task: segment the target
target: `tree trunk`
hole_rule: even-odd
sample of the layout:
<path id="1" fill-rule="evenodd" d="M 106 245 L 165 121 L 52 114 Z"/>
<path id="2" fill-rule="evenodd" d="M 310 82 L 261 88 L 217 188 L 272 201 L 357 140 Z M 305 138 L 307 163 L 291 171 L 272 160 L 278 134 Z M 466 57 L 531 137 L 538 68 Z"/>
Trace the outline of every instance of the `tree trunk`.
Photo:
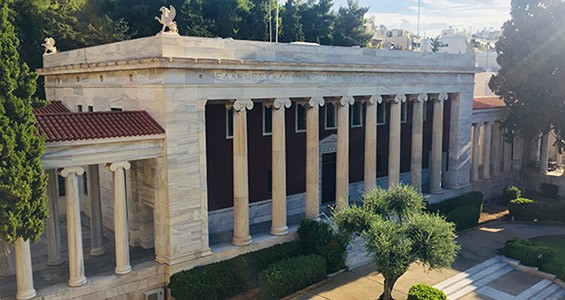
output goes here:
<path id="1" fill-rule="evenodd" d="M 398 278 L 393 279 L 385 278 L 384 284 L 384 288 L 383 293 L 380 297 L 379 299 L 384 300 L 394 300 L 392 296 L 392 293 L 394 285 L 398 279 Z"/>
<path id="2" fill-rule="evenodd" d="M 528 179 L 530 170 L 529 169 L 529 164 L 532 160 L 531 158 L 533 143 L 538 141 L 533 135 L 526 134 L 522 136 L 523 141 L 520 173 L 519 180 L 519 187 L 522 192 L 526 192 L 527 188 Z"/>

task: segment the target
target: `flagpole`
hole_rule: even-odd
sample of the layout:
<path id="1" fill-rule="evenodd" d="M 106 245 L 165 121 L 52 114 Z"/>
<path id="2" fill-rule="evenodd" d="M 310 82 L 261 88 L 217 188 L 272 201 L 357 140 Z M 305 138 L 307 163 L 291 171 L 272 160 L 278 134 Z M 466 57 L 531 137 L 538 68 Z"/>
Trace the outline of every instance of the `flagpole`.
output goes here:
<path id="1" fill-rule="evenodd" d="M 276 26 L 275 37 L 275 43 L 278 43 L 279 27 L 279 5 L 278 0 L 277 0 L 275 6 L 276 4 L 276 18 L 275 22 Z"/>
<path id="2" fill-rule="evenodd" d="M 420 36 L 419 32 L 420 28 L 419 29 L 420 25 L 420 12 L 421 4 L 421 0 L 418 0 L 418 8 L 417 25 L 417 34 L 418 38 Z"/>

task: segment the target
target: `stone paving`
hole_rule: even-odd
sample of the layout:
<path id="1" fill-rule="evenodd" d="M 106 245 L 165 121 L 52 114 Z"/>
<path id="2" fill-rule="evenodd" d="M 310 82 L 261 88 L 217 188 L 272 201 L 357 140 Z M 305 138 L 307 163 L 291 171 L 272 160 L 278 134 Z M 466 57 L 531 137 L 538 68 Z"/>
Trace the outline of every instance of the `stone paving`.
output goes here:
<path id="1" fill-rule="evenodd" d="M 69 277 L 68 263 L 66 262 L 58 266 L 47 266 L 47 242 L 45 234 L 36 242 L 31 244 L 32 261 L 34 273 L 34 286 L 37 291 L 52 286 L 66 283 Z M 82 229 L 85 271 L 87 279 L 95 275 L 112 274 L 115 266 L 115 262 L 114 239 L 112 231 L 104 228 L 104 244 L 106 251 L 104 255 L 96 257 L 90 256 L 90 230 L 88 226 L 88 217 L 84 216 L 80 216 L 83 224 Z M 16 275 L 0 277 L 0 298 L 3 300 L 10 299 L 14 299 L 16 292 Z M 144 249 L 140 247 L 130 247 L 130 261 L 132 266 L 140 263 L 154 260 L 154 253 L 153 249 Z M 66 222 L 60 220 L 61 234 L 62 255 L 65 260 L 68 259 L 67 241 Z"/>
<path id="2" fill-rule="evenodd" d="M 471 229 L 461 232 L 457 240 L 462 247 L 452 268 L 439 271 L 427 271 L 420 265 L 412 265 L 407 273 L 402 276 L 396 284 L 393 293 L 394 299 L 406 299 L 409 288 L 414 284 L 421 283 L 436 285 L 498 255 L 498 249 L 502 248 L 505 242 L 509 237 L 516 236 L 527 238 L 546 235 L 565 235 L 565 226 L 516 223 L 500 221 L 496 221 Z M 376 272 L 371 262 L 335 276 L 326 283 L 313 289 L 306 291 L 293 299 L 329 299 L 333 300 L 350 299 L 378 299 L 383 289 L 383 277 Z M 510 270 L 488 282 L 487 286 L 513 296 L 517 299 L 520 294 L 538 284 L 546 284 L 542 279 L 520 272 Z M 498 299 L 489 297 L 476 291 L 471 291 L 460 298 L 465 300 L 484 299 Z M 348 261 L 363 261 L 358 258 L 352 259 L 348 257 Z M 521 297 L 521 299 L 537 299 L 535 298 Z M 356 255 L 360 255 L 358 251 Z"/>

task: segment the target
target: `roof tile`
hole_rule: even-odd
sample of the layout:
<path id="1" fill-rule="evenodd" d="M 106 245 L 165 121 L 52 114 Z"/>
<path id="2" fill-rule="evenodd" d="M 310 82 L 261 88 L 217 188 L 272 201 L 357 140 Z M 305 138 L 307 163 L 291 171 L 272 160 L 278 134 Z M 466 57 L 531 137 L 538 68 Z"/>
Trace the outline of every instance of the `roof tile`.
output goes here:
<path id="1" fill-rule="evenodd" d="M 486 97 L 475 97 L 473 100 L 473 110 L 487 109 L 500 108 L 506 107 L 505 103 L 504 102 L 500 97 L 496 96 L 488 96 Z"/>
<path id="2" fill-rule="evenodd" d="M 44 107 L 40 108 L 33 109 L 33 113 L 36 115 L 44 114 L 57 113 L 66 113 L 71 111 L 60 101 L 50 101 L 49 104 Z"/>

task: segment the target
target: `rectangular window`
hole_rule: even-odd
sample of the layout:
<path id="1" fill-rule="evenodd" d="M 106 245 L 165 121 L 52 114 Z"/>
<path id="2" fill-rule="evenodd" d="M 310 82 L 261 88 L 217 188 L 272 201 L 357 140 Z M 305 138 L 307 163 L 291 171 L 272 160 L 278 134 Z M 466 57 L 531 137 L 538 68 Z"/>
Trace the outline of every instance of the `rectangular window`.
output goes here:
<path id="1" fill-rule="evenodd" d="M 401 105 L 401 123 L 406 123 L 407 121 L 407 102 L 402 102 Z"/>
<path id="2" fill-rule="evenodd" d="M 383 102 L 377 105 L 377 125 L 382 125 L 386 124 L 386 104 L 387 103 Z"/>
<path id="3" fill-rule="evenodd" d="M 272 107 L 268 107 L 265 105 L 263 105 L 263 135 L 271 135 L 272 133 Z"/>
<path id="4" fill-rule="evenodd" d="M 93 112 L 94 110 L 93 106 L 91 105 L 89 105 L 88 108 L 88 112 Z"/>
<path id="5" fill-rule="evenodd" d="M 59 175 L 57 177 L 58 191 L 59 197 L 64 197 L 66 192 L 65 189 L 65 178 Z"/>
<path id="6" fill-rule="evenodd" d="M 77 112 L 83 112 L 83 106 L 79 104 L 78 106 L 77 104 Z"/>
<path id="7" fill-rule="evenodd" d="M 351 127 L 362 127 L 363 123 L 362 124 L 362 119 L 363 103 L 361 102 L 356 101 L 351 107 L 351 116 L 350 114 L 351 122 Z"/>
<path id="8" fill-rule="evenodd" d="M 336 107 L 334 103 L 326 103 L 325 112 L 325 129 L 336 129 L 337 127 L 337 112 Z"/>
<path id="9" fill-rule="evenodd" d="M 427 119 L 427 101 L 424 101 L 423 104 L 423 121 L 426 121 Z"/>
<path id="10" fill-rule="evenodd" d="M 226 109 L 226 138 L 228 139 L 233 138 L 233 111 L 230 109 Z"/>
<path id="11" fill-rule="evenodd" d="M 295 111 L 296 113 L 295 120 L 296 118 L 295 130 L 297 133 L 300 132 L 305 132 L 306 130 L 306 108 L 305 106 L 298 103 L 296 103 L 295 107 L 296 107 Z"/>

